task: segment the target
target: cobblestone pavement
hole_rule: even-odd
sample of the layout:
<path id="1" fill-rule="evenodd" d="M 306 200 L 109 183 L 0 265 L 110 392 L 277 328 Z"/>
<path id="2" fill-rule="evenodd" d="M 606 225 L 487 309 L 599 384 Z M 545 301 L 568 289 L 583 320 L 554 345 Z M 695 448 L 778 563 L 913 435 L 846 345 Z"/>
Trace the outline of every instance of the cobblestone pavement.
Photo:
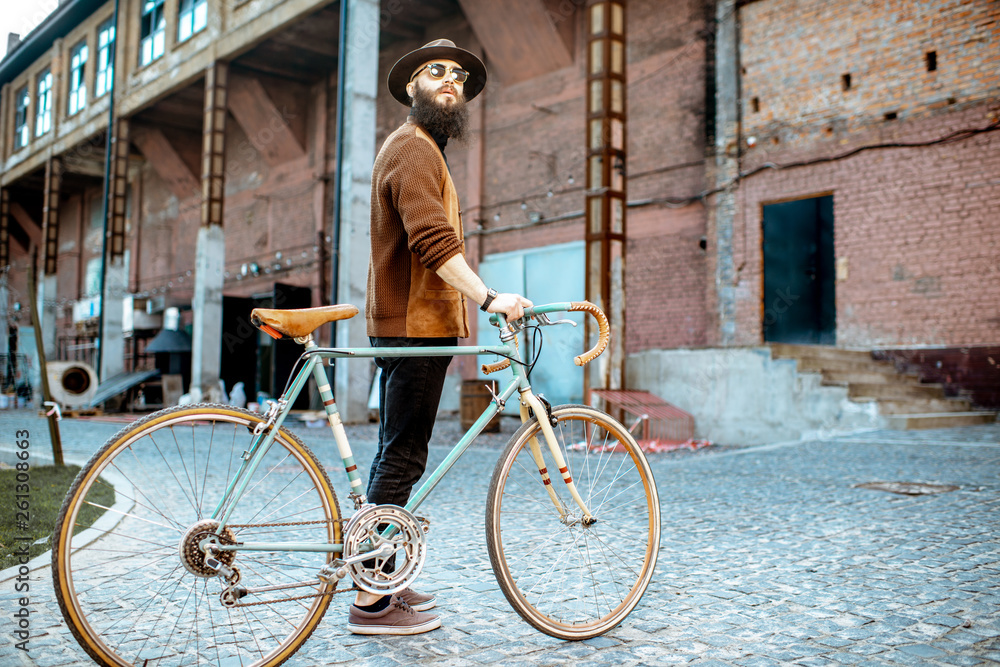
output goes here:
<path id="1" fill-rule="evenodd" d="M 366 664 L 635 665 L 997 665 L 1000 658 L 1000 425 L 922 432 L 876 431 L 822 440 L 751 447 L 719 447 L 650 455 L 663 509 L 663 533 L 656 574 L 642 602 L 623 625 L 604 636 L 577 643 L 556 641 L 531 629 L 511 609 L 494 581 L 484 543 L 484 499 L 497 452 L 517 424 L 505 420 L 502 435 L 484 435 L 457 465 L 420 510 L 432 521 L 428 561 L 420 586 L 437 594 L 444 627 L 425 636 L 384 638 L 352 636 L 345 631 L 346 604 L 336 605 L 290 665 Z M 11 579 L 0 583 L 0 665 L 82 665 L 90 662 L 65 628 L 51 592 L 51 576 L 46 566 L 31 573 L 31 651 L 27 655 L 14 647 L 12 616 L 16 597 Z M 123 424 L 67 419 L 61 423 L 66 458 L 82 460 Z M 0 448 L 11 446 L 16 428 L 31 428 L 37 465 L 46 447 L 44 421 L 29 412 L 0 412 Z M 955 484 L 957 491 L 911 496 L 857 487 L 875 481 Z M 294 428 L 324 461 L 337 461 L 333 441 L 325 429 Z M 366 464 L 374 453 L 375 426 L 349 429 L 358 462 Z M 439 424 L 431 454 L 431 466 L 442 459 L 460 430 L 453 421 Z M 342 479 L 333 478 L 342 498 L 347 492 Z"/>

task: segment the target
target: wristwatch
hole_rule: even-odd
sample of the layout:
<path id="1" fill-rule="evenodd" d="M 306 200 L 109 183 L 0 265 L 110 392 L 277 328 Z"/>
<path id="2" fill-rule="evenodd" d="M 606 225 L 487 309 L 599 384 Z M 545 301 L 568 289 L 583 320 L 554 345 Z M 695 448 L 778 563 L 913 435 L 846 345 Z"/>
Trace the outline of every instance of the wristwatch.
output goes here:
<path id="1" fill-rule="evenodd" d="M 488 312 L 488 308 L 495 298 L 497 297 L 498 293 L 495 289 L 487 288 L 487 295 L 483 303 L 479 308 L 484 312 Z"/>

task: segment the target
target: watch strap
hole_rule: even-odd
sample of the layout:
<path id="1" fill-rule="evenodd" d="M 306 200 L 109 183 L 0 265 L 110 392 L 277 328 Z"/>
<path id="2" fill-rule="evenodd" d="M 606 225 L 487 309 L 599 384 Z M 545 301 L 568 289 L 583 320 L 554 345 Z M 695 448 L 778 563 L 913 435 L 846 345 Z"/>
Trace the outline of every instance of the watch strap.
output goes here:
<path id="1" fill-rule="evenodd" d="M 487 295 L 483 303 L 479 308 L 484 312 L 488 312 L 489 307 L 498 294 L 496 290 L 491 288 L 487 288 Z"/>

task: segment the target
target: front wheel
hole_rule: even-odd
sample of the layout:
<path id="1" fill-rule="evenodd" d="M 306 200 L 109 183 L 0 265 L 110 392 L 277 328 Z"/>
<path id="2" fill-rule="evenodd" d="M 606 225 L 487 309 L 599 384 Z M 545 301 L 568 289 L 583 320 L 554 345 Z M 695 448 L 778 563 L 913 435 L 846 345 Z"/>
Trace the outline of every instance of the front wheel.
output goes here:
<path id="1" fill-rule="evenodd" d="M 55 594 L 70 630 L 87 653 L 100 665 L 279 665 L 309 637 L 329 606 L 333 587 L 318 580 L 317 571 L 329 561 L 332 554 L 311 552 L 219 551 L 216 556 L 233 574 L 224 580 L 200 546 L 209 537 L 222 544 L 273 542 L 339 543 L 341 538 L 340 509 L 326 473 L 309 449 L 293 434 L 281 429 L 240 499 L 226 528 L 220 532 L 212 514 L 240 465 L 262 416 L 245 410 L 219 405 L 199 405 L 161 410 L 125 428 L 98 450 L 77 476 L 63 504 L 55 528 L 52 561 Z M 238 583 L 247 595 L 233 592 Z"/>
<path id="2" fill-rule="evenodd" d="M 536 417 L 523 424 L 511 438 L 493 473 L 487 501 L 486 530 L 491 564 L 501 590 L 517 613 L 536 629 L 560 639 L 579 640 L 597 636 L 619 625 L 639 602 L 653 575 L 660 535 L 659 501 L 649 464 L 633 438 L 621 424 L 603 412 L 583 405 L 563 405 L 552 409 L 555 435 L 570 475 L 595 521 L 587 522 L 562 479 Z M 551 485 L 545 482 L 536 458 L 540 452 L 551 475 Z"/>

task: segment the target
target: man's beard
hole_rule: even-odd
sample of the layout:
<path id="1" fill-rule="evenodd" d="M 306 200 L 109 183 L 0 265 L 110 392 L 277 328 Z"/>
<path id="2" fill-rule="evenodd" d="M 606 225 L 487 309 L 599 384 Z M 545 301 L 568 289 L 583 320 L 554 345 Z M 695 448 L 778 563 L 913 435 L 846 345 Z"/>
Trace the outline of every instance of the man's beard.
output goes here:
<path id="1" fill-rule="evenodd" d="M 468 121 L 468 111 L 467 104 L 463 96 L 456 95 L 455 103 L 447 106 L 439 105 L 435 100 L 436 92 L 427 91 L 418 85 L 415 89 L 414 103 L 411 110 L 411 115 L 415 121 L 432 135 L 443 136 L 460 141 L 466 137 Z"/>

